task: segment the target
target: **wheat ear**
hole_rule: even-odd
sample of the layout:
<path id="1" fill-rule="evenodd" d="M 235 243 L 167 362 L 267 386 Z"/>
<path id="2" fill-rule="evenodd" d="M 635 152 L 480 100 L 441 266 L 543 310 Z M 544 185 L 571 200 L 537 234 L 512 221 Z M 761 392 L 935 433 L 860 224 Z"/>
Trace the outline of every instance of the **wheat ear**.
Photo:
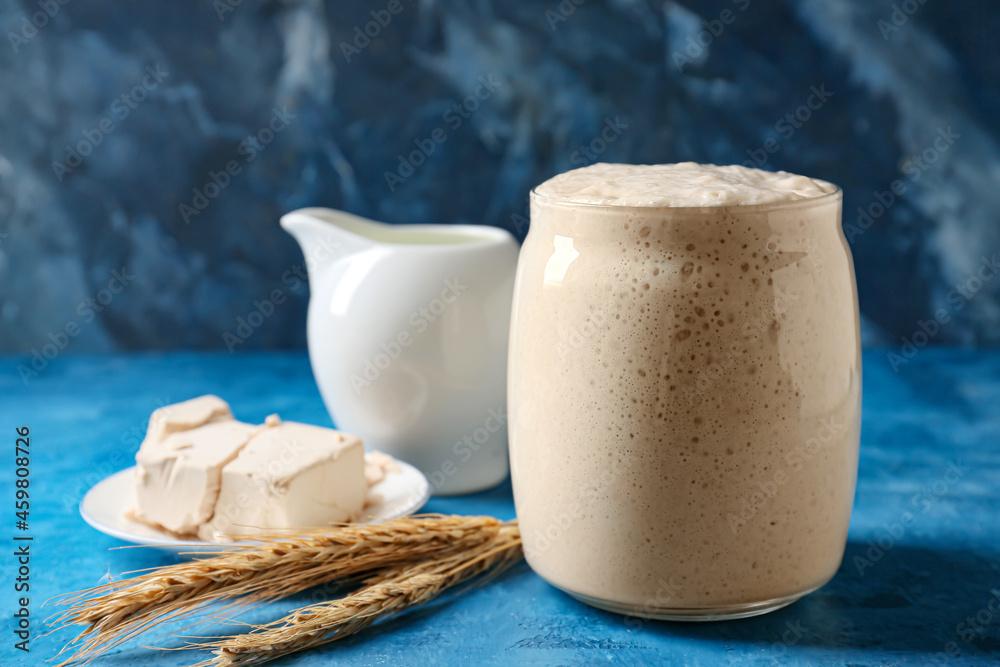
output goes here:
<path id="1" fill-rule="evenodd" d="M 214 652 L 215 658 L 199 663 L 196 667 L 232 667 L 261 664 L 286 655 L 332 642 L 360 632 L 379 620 L 433 600 L 447 590 L 480 575 L 494 575 L 520 560 L 522 556 L 520 535 L 514 523 L 502 526 L 496 536 L 488 541 L 436 560 L 413 564 L 399 564 L 379 573 L 368 581 L 366 586 L 340 600 L 304 607 L 275 622 L 256 627 L 253 632 L 228 637 L 198 646 Z"/>
<path id="2" fill-rule="evenodd" d="M 373 524 L 349 524 L 308 531 L 296 531 L 294 538 L 280 533 L 255 537 L 255 545 L 230 547 L 213 557 L 153 569 L 138 576 L 58 598 L 53 602 L 70 606 L 50 620 L 57 628 L 83 624 L 85 629 L 59 652 L 73 651 L 61 665 L 79 661 L 88 662 L 117 646 L 166 623 L 183 618 L 190 619 L 213 605 L 225 604 L 219 611 L 235 606 L 244 607 L 286 597 L 311 587 L 367 574 L 393 564 L 463 551 L 496 537 L 502 523 L 491 517 L 474 517 L 427 515 L 395 519 Z"/>

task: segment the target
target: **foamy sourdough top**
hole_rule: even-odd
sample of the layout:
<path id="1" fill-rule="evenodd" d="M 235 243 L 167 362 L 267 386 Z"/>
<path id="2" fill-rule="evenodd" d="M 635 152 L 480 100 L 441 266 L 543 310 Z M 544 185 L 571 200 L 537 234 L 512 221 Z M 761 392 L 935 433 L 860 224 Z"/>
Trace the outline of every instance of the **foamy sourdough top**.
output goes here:
<path id="1" fill-rule="evenodd" d="M 737 165 L 721 166 L 685 162 L 676 164 L 638 165 L 599 163 L 557 175 L 534 189 L 538 195 L 573 203 L 639 207 L 717 207 L 770 204 L 818 197 L 835 191 L 837 187 L 828 182 L 782 171 L 772 172 Z"/>

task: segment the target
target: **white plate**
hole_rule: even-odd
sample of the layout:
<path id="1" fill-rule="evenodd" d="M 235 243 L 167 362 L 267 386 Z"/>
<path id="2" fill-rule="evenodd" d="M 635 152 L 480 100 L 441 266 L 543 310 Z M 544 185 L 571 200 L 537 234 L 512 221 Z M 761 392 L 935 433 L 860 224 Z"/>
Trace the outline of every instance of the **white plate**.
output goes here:
<path id="1" fill-rule="evenodd" d="M 131 467 L 110 475 L 90 489 L 81 501 L 80 514 L 88 524 L 104 534 L 135 544 L 153 546 L 175 554 L 194 552 L 217 551 L 226 544 L 214 543 L 197 540 L 187 541 L 181 540 L 150 526 L 126 518 L 126 512 L 136 504 L 134 474 L 135 468 Z M 370 489 L 370 493 L 379 495 L 381 501 L 365 509 L 362 520 L 378 520 L 394 518 L 413 514 L 425 504 L 430 495 L 430 485 L 425 476 L 418 470 L 405 462 L 394 459 L 400 471 L 387 473 L 384 479 Z"/>

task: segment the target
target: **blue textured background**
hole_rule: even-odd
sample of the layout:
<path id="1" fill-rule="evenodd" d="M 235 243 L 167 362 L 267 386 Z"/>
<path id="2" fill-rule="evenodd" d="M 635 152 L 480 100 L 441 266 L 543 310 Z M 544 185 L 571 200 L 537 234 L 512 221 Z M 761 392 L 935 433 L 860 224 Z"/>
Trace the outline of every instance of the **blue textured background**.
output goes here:
<path id="1" fill-rule="evenodd" d="M 306 205 L 329 205 L 394 223 L 480 223 L 507 227 L 523 238 L 527 190 L 555 173 L 595 160 L 637 162 L 756 162 L 832 180 L 845 188 L 845 219 L 857 263 L 866 341 L 903 346 L 930 316 L 945 313 L 931 342 L 996 343 L 1000 340 L 1000 282 L 974 278 L 982 263 L 1000 249 L 1000 41 L 997 3 L 887 0 L 533 1 L 402 0 L 384 26 L 371 22 L 390 2 L 219 0 L 215 3 L 51 1 L 52 19 L 32 0 L 2 0 L 0 12 L 0 351 L 32 354 L 71 322 L 81 328 L 69 344 L 73 351 L 224 347 L 222 336 L 275 288 L 289 298 L 241 348 L 302 347 L 307 287 L 285 273 L 302 260 L 299 249 L 275 224 L 280 213 Z M 447 137 L 403 182 L 388 183 L 386 176 L 439 127 Z M 231 160 L 240 171 L 195 216 L 184 212 Z M 99 312 L 89 304 L 121 269 L 136 277 Z M 293 116 L 266 145 L 240 144 L 267 126 L 275 110 Z M 467 119 L 448 110 L 476 92 L 481 77 L 496 83 Z M 879 195 L 898 180 L 905 188 L 880 215 Z M 813 111 L 803 107 L 814 88 L 833 93 Z M 619 126 L 608 144 L 592 143 L 608 122 Z M 347 48 L 367 28 L 376 37 Z M 859 206 L 876 214 L 870 223 L 858 217 Z M 70 150 L 88 151 L 78 165 Z M 810 117 L 791 125 L 786 114 Z"/>

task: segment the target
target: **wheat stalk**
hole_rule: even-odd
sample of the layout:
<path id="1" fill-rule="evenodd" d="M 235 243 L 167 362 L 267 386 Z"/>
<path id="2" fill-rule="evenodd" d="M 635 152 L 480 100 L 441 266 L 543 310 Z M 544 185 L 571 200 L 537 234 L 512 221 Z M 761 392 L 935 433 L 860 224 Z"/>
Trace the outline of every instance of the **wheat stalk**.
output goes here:
<path id="1" fill-rule="evenodd" d="M 79 661 L 86 663 L 121 644 L 173 620 L 192 617 L 219 603 L 226 603 L 219 611 L 236 606 L 243 607 L 287 597 L 313 586 L 365 575 L 394 564 L 425 558 L 432 560 L 457 554 L 491 540 L 500 532 L 501 522 L 491 517 L 474 517 L 429 515 L 396 519 L 372 524 L 348 524 L 308 531 L 297 531 L 294 538 L 283 532 L 254 537 L 254 545 L 234 545 L 212 557 L 153 569 L 136 577 L 56 598 L 55 603 L 70 606 L 50 620 L 59 628 L 81 624 L 86 627 L 59 652 L 74 651 L 60 666 Z"/>
<path id="2" fill-rule="evenodd" d="M 360 632 L 379 620 L 433 600 L 448 589 L 482 574 L 495 575 L 520 560 L 522 554 L 520 535 L 516 524 L 505 524 L 490 541 L 439 559 L 415 564 L 400 564 L 389 568 L 368 580 L 365 587 L 340 600 L 307 606 L 294 611 L 284 618 L 255 628 L 252 632 L 198 645 L 214 652 L 215 657 L 194 667 L 237 667 L 260 664 L 286 655 L 332 642 Z"/>

